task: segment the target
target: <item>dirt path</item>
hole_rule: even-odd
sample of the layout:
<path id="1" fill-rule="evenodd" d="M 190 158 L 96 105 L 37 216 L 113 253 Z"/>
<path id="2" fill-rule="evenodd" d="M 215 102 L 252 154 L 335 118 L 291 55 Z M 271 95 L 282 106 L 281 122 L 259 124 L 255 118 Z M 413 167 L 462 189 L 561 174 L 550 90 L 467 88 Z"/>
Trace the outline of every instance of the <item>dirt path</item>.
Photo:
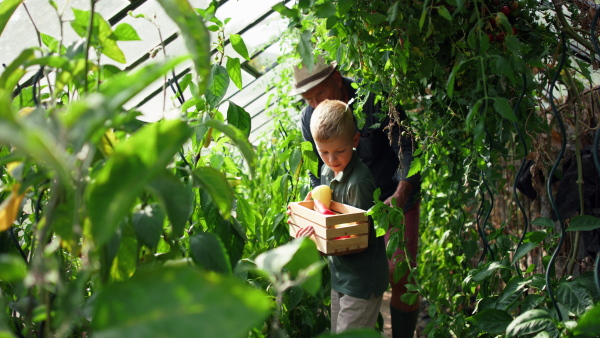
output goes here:
<path id="1" fill-rule="evenodd" d="M 388 338 L 392 338 L 391 326 L 390 303 L 391 291 L 386 291 L 383 296 L 383 300 L 382 305 L 380 311 L 384 320 L 383 334 L 382 337 Z M 414 337 L 415 338 L 423 338 L 428 337 L 422 333 L 427 323 L 426 310 L 426 306 L 422 301 L 421 305 L 419 319 Z"/>

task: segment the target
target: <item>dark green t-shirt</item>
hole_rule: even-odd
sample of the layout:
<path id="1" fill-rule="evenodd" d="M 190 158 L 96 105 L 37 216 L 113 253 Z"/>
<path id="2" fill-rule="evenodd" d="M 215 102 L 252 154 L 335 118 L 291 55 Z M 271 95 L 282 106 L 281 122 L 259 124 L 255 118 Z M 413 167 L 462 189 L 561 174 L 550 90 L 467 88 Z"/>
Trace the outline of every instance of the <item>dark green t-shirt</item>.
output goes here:
<path id="1" fill-rule="evenodd" d="M 387 288 L 389 279 L 388 264 L 385 249 L 384 236 L 376 237 L 373 222 L 369 221 L 369 231 L 368 248 L 363 252 L 339 256 L 327 256 L 331 273 L 331 286 L 333 290 L 356 298 L 369 299 L 372 293 L 376 296 L 381 296 Z M 322 166 L 321 183 L 331 186 L 332 191 L 332 200 L 365 210 L 371 208 L 374 204 L 373 194 L 376 188 L 375 182 L 368 167 L 362 162 L 354 150 L 351 160 L 343 172 L 334 177 L 334 172 L 326 166 Z"/>

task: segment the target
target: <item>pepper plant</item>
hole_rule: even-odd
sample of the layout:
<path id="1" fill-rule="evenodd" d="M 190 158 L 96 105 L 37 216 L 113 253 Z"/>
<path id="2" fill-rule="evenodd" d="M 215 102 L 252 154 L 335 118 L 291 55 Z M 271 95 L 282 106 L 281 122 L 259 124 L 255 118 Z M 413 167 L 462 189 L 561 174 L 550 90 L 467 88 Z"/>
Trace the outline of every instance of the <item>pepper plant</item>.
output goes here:
<path id="1" fill-rule="evenodd" d="M 572 55 L 568 42 L 575 41 L 590 55 L 596 55 L 595 26 L 588 23 L 597 21 L 574 3 L 500 0 L 350 1 L 300 0 L 292 8 L 278 5 L 273 8 L 290 19 L 290 31 L 296 38 L 296 56 L 309 66 L 314 62 L 314 54 L 325 54 L 329 60 L 336 60 L 341 71 L 359 80 L 359 93 L 374 92 L 388 107 L 392 123 L 404 125 L 417 141 L 413 148 L 415 157 L 409 171 L 422 174 L 421 235 L 417 269 L 412 272 L 417 282 L 408 289 L 422 295 L 431 319 L 425 332 L 431 336 L 528 335 L 594 336 L 600 332 L 593 319 L 598 313 L 598 263 L 576 275 L 556 270 L 557 257 L 574 255 L 564 251 L 565 237 L 573 238 L 571 249 L 577 251 L 579 231 L 589 231 L 600 227 L 600 220 L 584 209 L 583 197 L 574 217 L 562 217 L 555 202 L 556 182 L 562 175 L 558 164 L 563 160 L 567 141 L 575 149 L 571 154 L 581 168 L 581 151 L 593 130 L 587 128 L 580 121 L 589 121 L 589 128 L 598 124 L 597 109 L 580 105 L 582 87 L 595 85 L 589 63 Z M 530 219 L 531 211 L 523 209 L 524 196 L 517 193 L 516 187 L 527 160 L 532 160 L 533 187 L 546 211 Z M 401 104 L 409 115 L 407 121 L 400 121 L 393 107 Z M 563 105 L 574 109 L 557 108 L 557 100 L 562 93 L 571 96 Z M 498 203 L 509 208 L 505 216 L 498 216 Z M 596 116 L 586 120 L 587 110 L 593 110 Z M 407 294 L 404 301 L 416 301 L 416 296 Z M 574 128 L 566 130 L 563 121 L 568 121 Z M 537 256 L 543 256 L 537 264 L 529 264 Z M 362 114 L 358 108 L 356 114 L 359 122 Z"/>

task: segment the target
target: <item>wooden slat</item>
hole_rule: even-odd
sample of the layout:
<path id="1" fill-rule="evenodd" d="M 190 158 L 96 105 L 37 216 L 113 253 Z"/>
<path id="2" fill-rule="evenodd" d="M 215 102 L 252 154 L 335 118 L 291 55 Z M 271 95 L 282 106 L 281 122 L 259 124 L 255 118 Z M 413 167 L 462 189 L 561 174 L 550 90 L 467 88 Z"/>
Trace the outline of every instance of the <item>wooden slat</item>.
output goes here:
<path id="1" fill-rule="evenodd" d="M 327 228 L 320 225 L 316 223 L 306 219 L 298 215 L 293 214 L 289 216 L 290 222 L 300 227 L 300 228 L 304 228 L 308 226 L 312 226 L 317 236 L 326 239 L 332 239 L 337 237 L 353 235 L 364 234 L 368 233 L 368 222 L 355 223 L 343 224 L 336 225 L 332 227 Z"/>
<path id="2" fill-rule="evenodd" d="M 289 204 L 292 212 L 304 218 L 327 227 L 331 227 L 338 224 L 357 222 L 364 222 L 368 221 L 368 216 L 364 215 L 365 211 L 360 209 L 336 202 L 332 201 L 333 211 L 348 211 L 351 213 L 342 213 L 335 215 L 323 215 L 313 210 L 314 204 L 312 201 L 304 201 L 300 202 L 293 202 Z"/>
<path id="3" fill-rule="evenodd" d="M 315 235 L 310 236 L 310 238 L 316 245 L 319 251 L 327 255 L 336 255 L 359 252 L 367 248 L 368 244 L 368 234 L 358 235 L 354 237 L 328 240 Z M 290 224 L 289 230 L 292 237 L 296 237 L 296 234 L 300 228 L 300 227 L 294 224 Z"/>
<path id="4" fill-rule="evenodd" d="M 367 216 L 363 214 L 367 211 L 354 207 L 341 203 L 333 201 L 331 201 L 330 209 L 336 212 L 344 214 L 360 214 L 364 216 L 364 221 L 367 221 L 368 216 Z"/>

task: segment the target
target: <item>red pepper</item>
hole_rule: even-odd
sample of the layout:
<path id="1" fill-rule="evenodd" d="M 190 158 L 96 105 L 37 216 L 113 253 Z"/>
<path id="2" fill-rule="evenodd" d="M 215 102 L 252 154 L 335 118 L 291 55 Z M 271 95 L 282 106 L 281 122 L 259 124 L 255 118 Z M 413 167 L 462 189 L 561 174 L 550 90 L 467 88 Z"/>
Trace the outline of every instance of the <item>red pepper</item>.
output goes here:
<path id="1" fill-rule="evenodd" d="M 320 201 L 316 199 L 314 201 L 314 210 L 324 215 L 336 215 L 335 213 L 328 208 Z"/>

